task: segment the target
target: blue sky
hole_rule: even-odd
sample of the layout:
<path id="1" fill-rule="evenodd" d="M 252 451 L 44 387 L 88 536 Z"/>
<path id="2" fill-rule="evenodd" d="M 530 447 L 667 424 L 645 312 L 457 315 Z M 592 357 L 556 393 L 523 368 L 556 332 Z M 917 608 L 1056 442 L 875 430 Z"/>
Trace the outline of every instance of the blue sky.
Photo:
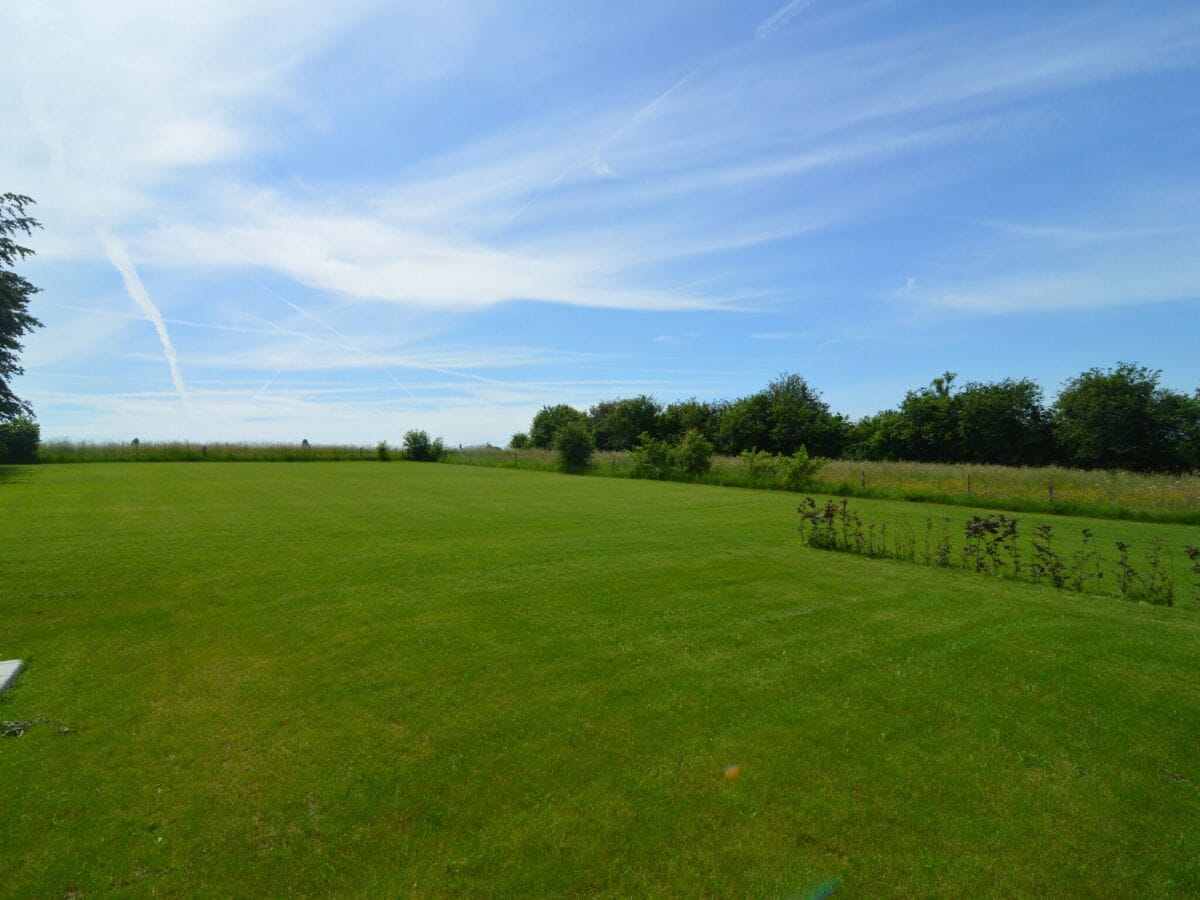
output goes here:
<path id="1" fill-rule="evenodd" d="M 784 371 L 801 372 L 837 410 L 856 416 L 887 407 L 947 368 L 969 381 L 1034 376 L 1049 392 L 1082 369 L 1130 360 L 1162 369 L 1165 385 L 1191 392 L 1200 378 L 1200 5 L 1180 4 L 861 2 L 344 2 L 340 4 L 223 0 L 180 11 L 160 2 L 50 2 L 0 10 L 8 52 L 0 61 L 3 189 L 34 195 L 44 228 L 31 243 L 39 254 L 22 271 L 44 289 L 33 306 L 46 327 L 28 339 L 17 392 L 33 401 L 46 437 L 371 442 L 422 427 L 454 443 L 503 442 L 543 405 L 650 393 L 660 399 L 740 397 Z"/>

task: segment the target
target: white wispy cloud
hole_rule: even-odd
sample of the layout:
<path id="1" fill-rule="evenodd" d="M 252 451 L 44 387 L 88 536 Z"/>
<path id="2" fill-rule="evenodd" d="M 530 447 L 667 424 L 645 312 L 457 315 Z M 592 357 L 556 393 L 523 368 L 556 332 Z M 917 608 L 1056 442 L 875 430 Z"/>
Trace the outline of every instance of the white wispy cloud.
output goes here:
<path id="1" fill-rule="evenodd" d="M 967 266 L 940 259 L 936 268 L 920 278 L 912 277 L 893 295 L 900 301 L 982 314 L 1114 307 L 1178 301 L 1200 302 L 1200 229 L 1193 220 L 1184 221 L 1164 210 L 1157 197 L 1112 198 L 1096 216 L 1105 226 L 1089 221 L 993 221 L 976 224 Z"/>
<path id="2" fill-rule="evenodd" d="M 143 235 L 138 248 L 160 265 L 199 266 L 253 266 L 273 270 L 307 286 L 363 300 L 386 300 L 434 310 L 471 310 L 514 299 L 542 300 L 584 306 L 652 310 L 706 309 L 721 306 L 721 299 L 662 289 L 630 287 L 585 252 L 536 255 L 500 248 L 469 238 L 440 234 L 349 212 L 312 212 L 285 200 L 260 194 L 252 205 L 239 204 L 241 213 L 215 225 L 170 225 L 151 229 Z"/>
<path id="3" fill-rule="evenodd" d="M 95 401 L 93 422 L 128 414 L 141 401 L 157 415 L 186 397 L 197 417 L 231 415 L 248 427 L 267 416 L 327 415 L 343 425 L 368 407 L 288 393 L 287 379 L 308 371 L 371 378 L 392 394 L 397 423 L 431 381 L 472 391 L 471 416 L 492 400 L 512 412 L 541 404 L 494 370 L 571 363 L 552 348 L 507 347 L 505 337 L 475 335 L 473 347 L 442 340 L 441 331 L 499 304 L 520 300 L 649 313 L 710 313 L 778 306 L 819 311 L 822 278 L 857 273 L 855 257 L 877 253 L 875 224 L 906 217 L 954 184 L 1052 152 L 1088 152 L 1062 120 L 1071 94 L 1194 65 L 1200 57 L 1200 15 L 1168 4 L 1151 15 L 1114 6 L 988 12 L 938 20 L 895 14 L 882 29 L 846 30 L 895 4 L 789 2 L 689 55 L 683 34 L 658 67 L 578 88 L 569 56 L 589 50 L 593 14 L 616 36 L 630 21 L 692 13 L 684 6 L 581 13 L 565 52 L 557 32 L 515 4 L 218 0 L 181 9 L 148 0 L 64 1 L 0 7 L 0 31 L 13 36 L 0 63 L 0 111 L 6 127 L 0 163 L 9 183 L 40 200 L 39 264 L 73 272 L 112 261 L 142 316 L 152 322 L 170 368 L 174 395 Z M 1151 170 L 1140 187 L 1157 199 L 1132 216 L 1083 208 L 1056 221 L 970 222 L 939 247 L 896 262 L 898 308 L 978 314 L 1069 306 L 1084 308 L 1197 297 L 1195 218 L 1200 195 Z M 62 344 L 98 356 L 124 338 L 122 310 L 79 310 L 82 323 Z M 496 108 L 434 134 L 429 122 L 467 94 Z M 198 375 L 252 372 L 246 395 L 200 395 Z M 32 369 L 62 363 L 47 334 L 30 341 Z M 199 286 L 159 298 L 173 315 L 163 316 L 145 289 L 132 258 L 151 284 Z M 821 241 L 857 239 L 863 243 L 836 263 Z M 339 128 L 369 121 L 361 147 L 341 143 Z M 528 105 L 485 95 L 497 77 Z M 757 340 L 798 340 L 804 335 L 783 323 Z M 675 338 L 683 327 L 656 321 L 648 335 Z M 121 241 L 96 244 L 98 227 L 108 227 Z M 69 312 L 71 296 L 38 296 Z M 569 395 L 585 405 L 596 382 Z M 650 340 L 656 353 L 670 352 L 668 340 Z"/>
<path id="4" fill-rule="evenodd" d="M 156 7 L 134 2 L 54 8 L 21 7 L 9 13 L 25 47 L 9 65 L 18 72 L 27 129 L 17 128 L 6 160 L 41 184 L 54 218 L 84 222 L 102 214 L 158 265 L 261 267 L 323 291 L 435 310 L 470 310 L 517 298 L 622 309 L 689 310 L 731 306 L 731 293 L 690 294 L 644 272 L 707 251 L 802 234 L 870 211 L 847 201 L 847 193 L 875 194 L 877 210 L 896 192 L 893 177 L 856 187 L 849 173 L 937 147 L 984 139 L 1007 126 L 1023 127 L 1013 102 L 1194 58 L 1200 33 L 1194 20 L 1175 14 L 1124 21 L 1097 12 L 994 35 L 969 30 L 910 33 L 848 45 L 805 45 L 802 54 L 760 56 L 754 44 L 713 54 L 630 113 L 612 105 L 528 122 L 412 166 L 392 181 L 337 185 L 343 205 L 311 190 L 264 192 L 227 176 L 216 193 L 180 197 L 179 173 L 266 153 L 277 139 L 252 112 L 264 106 L 286 111 L 298 102 L 289 80 L 315 55 L 354 25 L 382 14 L 379 5 L 363 2 L 341 9 L 257 0 L 205 6 L 184 29 Z M 754 210 L 751 228 L 739 193 L 763 185 L 798 182 L 815 187 L 764 229 L 771 205 Z M 759 23 L 756 34 L 773 34 L 810 7 L 810 0 L 793 0 Z M 481 16 L 445 15 L 457 28 L 482 29 Z M 162 215 L 162 203 L 175 200 L 188 212 Z M 55 230 L 64 252 L 85 253 Z M 38 156 L 56 161 L 49 169 L 34 164 Z"/>
<path id="5" fill-rule="evenodd" d="M 549 396 L 583 409 L 605 396 L 624 396 L 646 392 L 672 395 L 682 389 L 680 381 L 657 378 L 543 379 L 502 384 L 454 383 L 423 385 L 407 396 L 389 388 L 353 386 L 323 387 L 290 384 L 283 375 L 271 381 L 269 392 L 263 386 L 192 388 L 187 416 L 169 392 L 142 390 L 87 392 L 46 385 L 56 379 L 45 375 L 37 380 L 30 395 L 40 409 L 68 412 L 78 424 L 70 436 L 77 439 L 109 439 L 115 435 L 139 436 L 143 440 L 263 440 L 373 443 L 381 439 L 396 441 L 408 429 L 421 428 L 465 444 L 504 441 L 514 430 L 525 427 Z M 717 386 L 701 382 L 700 387 L 715 390 Z"/>

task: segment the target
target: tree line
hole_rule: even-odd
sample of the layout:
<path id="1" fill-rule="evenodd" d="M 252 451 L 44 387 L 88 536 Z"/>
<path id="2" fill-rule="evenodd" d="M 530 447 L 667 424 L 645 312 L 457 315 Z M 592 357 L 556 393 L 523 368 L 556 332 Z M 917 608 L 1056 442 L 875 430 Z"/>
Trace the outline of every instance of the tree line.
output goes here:
<path id="1" fill-rule="evenodd" d="M 587 429 L 597 450 L 632 450 L 648 439 L 676 444 L 691 432 L 702 436 L 718 453 L 730 456 L 756 450 L 789 457 L 803 447 L 815 457 L 1036 466 L 1056 464 L 1075 468 L 1178 472 L 1200 469 L 1200 388 L 1190 396 L 1160 386 L 1161 372 L 1132 363 L 1121 363 L 1110 369 L 1091 368 L 1066 382 L 1051 405 L 1045 402 L 1042 388 L 1031 379 L 960 383 L 951 371 L 937 377 L 927 386 L 907 392 L 898 407 L 856 420 L 834 412 L 801 375 L 785 373 L 756 393 L 733 400 L 700 401 L 694 398 L 664 405 L 647 395 L 601 402 L 584 411 L 565 404 L 545 406 L 534 416 L 529 431 L 514 435 L 510 446 L 550 448 L 563 428 Z"/>

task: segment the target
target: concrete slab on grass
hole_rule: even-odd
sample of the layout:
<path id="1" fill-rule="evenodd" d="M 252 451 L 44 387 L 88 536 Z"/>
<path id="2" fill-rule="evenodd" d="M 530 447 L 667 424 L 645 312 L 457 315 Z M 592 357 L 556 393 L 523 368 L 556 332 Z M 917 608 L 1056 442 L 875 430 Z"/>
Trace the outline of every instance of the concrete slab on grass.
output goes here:
<path id="1" fill-rule="evenodd" d="M 22 660 L 8 660 L 6 661 L 0 661 L 0 694 L 3 694 L 10 685 L 24 665 Z"/>

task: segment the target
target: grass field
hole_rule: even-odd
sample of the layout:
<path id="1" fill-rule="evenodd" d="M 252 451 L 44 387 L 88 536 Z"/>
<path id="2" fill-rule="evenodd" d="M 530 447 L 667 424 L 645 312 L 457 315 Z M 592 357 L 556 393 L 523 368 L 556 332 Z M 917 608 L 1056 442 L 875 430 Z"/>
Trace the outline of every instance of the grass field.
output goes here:
<path id="1" fill-rule="evenodd" d="M 377 459 L 375 448 L 357 445 L 310 445 L 279 443 L 240 443 L 222 442 L 206 443 L 177 441 L 161 442 L 95 442 L 58 439 L 41 442 L 37 451 L 40 461 L 46 463 L 133 462 L 331 462 Z"/>
<path id="2" fill-rule="evenodd" d="M 1098 470 L 1086 471 L 1054 467 L 1032 468 L 981 465 L 826 460 L 813 487 L 839 496 L 909 500 L 985 508 L 1200 525 L 1200 473 L 1177 475 Z M 376 448 L 357 445 L 312 445 L 261 443 L 146 442 L 136 446 L 129 442 L 91 442 L 60 439 L 41 442 L 39 453 L 42 463 L 127 462 L 273 462 L 376 461 Z M 532 449 L 517 451 L 488 447 L 450 449 L 446 460 L 451 463 L 556 472 L 561 468 L 555 451 Z M 735 457 L 714 457 L 712 470 L 701 482 L 727 486 L 752 486 L 742 460 Z M 597 452 L 591 474 L 630 478 L 635 464 L 629 452 Z M 398 458 L 400 448 L 394 445 L 391 455 Z"/>
<path id="3" fill-rule="evenodd" d="M 47 720 L 0 742 L 0 892 L 12 895 L 550 894 L 803 896 L 835 879 L 844 895 L 1197 895 L 1200 885 L 1200 613 L 800 547 L 793 494 L 692 485 L 423 464 L 284 466 L 228 464 L 0 467 L 0 658 L 25 657 L 29 667 L 0 703 L 0 720 Z M 1174 547 L 1200 535 L 1196 528 L 1110 521 L 1092 526 L 1137 544 L 1162 531 Z M 860 500 L 864 517 L 965 516 L 966 509 Z"/>

